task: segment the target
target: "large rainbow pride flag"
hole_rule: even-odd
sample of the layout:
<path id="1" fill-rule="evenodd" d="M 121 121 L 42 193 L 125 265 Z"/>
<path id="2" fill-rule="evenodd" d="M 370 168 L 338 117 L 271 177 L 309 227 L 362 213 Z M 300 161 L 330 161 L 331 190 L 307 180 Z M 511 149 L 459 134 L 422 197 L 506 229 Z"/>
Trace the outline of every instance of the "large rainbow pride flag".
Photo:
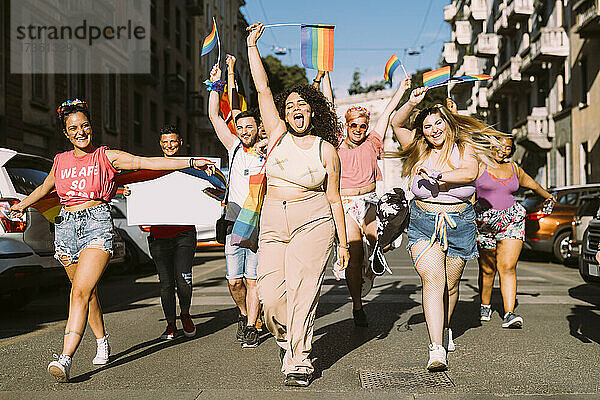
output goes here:
<path id="1" fill-rule="evenodd" d="M 313 25 L 301 24 L 301 48 L 302 62 L 304 67 L 323 71 L 333 71 L 334 49 L 334 33 L 335 25 Z"/>
<path id="2" fill-rule="evenodd" d="M 137 171 L 126 171 L 119 174 L 115 177 L 116 187 L 138 182 L 142 182 L 158 178 L 175 171 L 135 170 Z M 55 190 L 53 191 L 32 205 L 37 210 L 49 221 L 53 223 L 55 218 L 59 213 L 62 207 L 60 200 Z M 215 169 L 215 173 L 209 176 L 205 171 L 191 168 L 186 168 L 179 171 L 198 178 L 206 180 L 212 184 L 216 190 L 221 193 L 219 197 L 222 202 L 226 188 L 226 179 L 223 173 L 219 169 Z"/>
<path id="3" fill-rule="evenodd" d="M 442 84 L 450 80 L 450 66 L 447 66 L 430 71 L 423 73 L 423 86 L 429 87 Z"/>
<path id="4" fill-rule="evenodd" d="M 204 40 L 201 53 L 201 57 L 213 50 L 217 44 L 219 39 L 218 37 L 218 33 L 214 19 L 213 20 L 213 27 L 211 32 Z"/>

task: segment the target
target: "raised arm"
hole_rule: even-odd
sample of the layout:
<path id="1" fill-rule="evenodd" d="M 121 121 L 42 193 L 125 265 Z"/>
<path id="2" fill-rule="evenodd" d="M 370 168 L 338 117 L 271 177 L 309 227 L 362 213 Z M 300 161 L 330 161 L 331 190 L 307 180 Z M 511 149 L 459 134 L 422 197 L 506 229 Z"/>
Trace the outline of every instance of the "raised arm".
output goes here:
<path id="1" fill-rule="evenodd" d="M 328 71 L 325 71 L 323 79 L 323 89 L 322 91 L 327 100 L 333 105 L 334 104 L 333 91 L 330 78 L 329 73 Z"/>
<path id="2" fill-rule="evenodd" d="M 229 104 L 230 106 L 232 118 L 235 120 L 236 116 L 241 113 L 241 108 L 239 103 L 239 99 L 236 87 L 235 76 L 235 66 L 236 58 L 232 55 L 226 54 L 227 74 L 227 83 Z"/>
<path id="3" fill-rule="evenodd" d="M 329 142 L 322 142 L 324 167 L 327 173 L 326 188 L 325 192 L 330 205 L 339 241 L 338 256 L 342 263 L 344 269 L 347 267 L 349 259 L 349 253 L 347 240 L 344 213 L 340 193 L 340 178 L 341 166 L 338 154 L 334 147 Z"/>
<path id="4" fill-rule="evenodd" d="M 233 134 L 224 120 L 220 115 L 219 112 L 220 97 L 217 91 L 212 90 L 209 92 L 208 115 L 218 138 L 228 151 L 230 149 L 237 143 L 237 137 Z M 217 64 L 211 69 L 210 81 L 214 82 L 218 81 L 221 75 L 221 71 Z"/>
<path id="5" fill-rule="evenodd" d="M 274 101 L 273 96 L 268 84 L 268 79 L 258 50 L 256 44 L 265 29 L 263 23 L 255 23 L 246 29 L 250 32 L 247 39 L 248 53 L 250 69 L 258 94 L 258 99 L 261 116 L 267 137 L 269 140 L 272 134 L 278 135 L 283 133 L 287 129 L 284 121 L 280 118 Z"/>
<path id="6" fill-rule="evenodd" d="M 414 136 L 414 132 L 404 127 L 405 126 L 411 114 L 415 108 L 424 98 L 427 91 L 427 87 L 421 87 L 413 90 L 410 95 L 409 100 L 396 112 L 391 121 L 393 131 L 402 148 L 405 149 L 412 141 Z"/>
<path id="7" fill-rule="evenodd" d="M 53 165 L 48 175 L 45 179 L 43 183 L 34 190 L 34 191 L 21 201 L 10 207 L 11 215 L 17 217 L 21 217 L 24 210 L 39 201 L 53 190 L 55 186 L 54 165 Z"/>
<path id="8" fill-rule="evenodd" d="M 106 155 L 109 160 L 115 169 L 132 170 L 144 169 L 151 170 L 177 170 L 192 167 L 197 169 L 205 170 L 209 176 L 214 172 L 214 163 L 205 159 L 197 158 L 188 158 L 180 159 L 164 157 L 144 157 L 136 156 L 126 152 L 118 150 L 106 150 Z"/>
<path id="9" fill-rule="evenodd" d="M 553 195 L 548 192 L 541 187 L 538 182 L 537 182 L 526 173 L 524 171 L 521 167 L 513 163 L 515 167 L 516 173 L 520 186 L 526 188 L 531 189 L 539 195 L 546 199 L 552 198 L 555 202 L 557 200 Z"/>
<path id="10" fill-rule="evenodd" d="M 410 89 L 411 82 L 410 78 L 405 78 L 401 83 L 399 87 L 390 100 L 379 117 L 374 129 L 378 133 L 383 137 L 385 135 L 391 114 L 396 108 L 405 92 L 409 87 Z"/>

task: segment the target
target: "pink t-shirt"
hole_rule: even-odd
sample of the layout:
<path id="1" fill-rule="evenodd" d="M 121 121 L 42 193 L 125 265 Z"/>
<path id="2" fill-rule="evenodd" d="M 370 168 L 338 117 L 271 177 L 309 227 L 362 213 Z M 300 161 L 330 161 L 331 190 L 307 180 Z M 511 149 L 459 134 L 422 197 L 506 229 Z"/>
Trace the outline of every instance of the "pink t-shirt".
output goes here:
<path id="1" fill-rule="evenodd" d="M 72 206 L 80 204 L 90 200 L 101 200 L 106 202 L 110 201 L 116 192 L 115 176 L 118 171 L 114 168 L 106 156 L 105 151 L 109 147 L 103 146 L 98 148 L 93 152 L 80 157 L 76 157 L 73 150 L 61 153 L 55 156 L 54 161 L 54 171 L 56 191 L 60 199 L 60 203 L 66 206 Z"/>
<path id="2" fill-rule="evenodd" d="M 371 131 L 364 142 L 360 145 L 353 149 L 342 148 L 338 148 L 338 152 L 341 164 L 341 172 L 340 183 L 342 189 L 362 187 L 382 180 L 382 173 L 378 166 L 377 161 L 383 151 L 383 143 L 380 135 L 376 131 Z"/>

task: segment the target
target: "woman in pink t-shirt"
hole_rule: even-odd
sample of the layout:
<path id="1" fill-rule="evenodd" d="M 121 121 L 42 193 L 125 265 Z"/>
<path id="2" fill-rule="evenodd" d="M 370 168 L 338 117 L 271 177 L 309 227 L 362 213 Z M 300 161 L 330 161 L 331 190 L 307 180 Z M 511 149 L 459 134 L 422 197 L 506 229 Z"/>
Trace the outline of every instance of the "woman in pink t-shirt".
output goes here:
<path id="1" fill-rule="evenodd" d="M 355 325 L 361 327 L 366 327 L 368 322 L 362 306 L 361 293 L 363 277 L 362 270 L 365 265 L 365 256 L 369 257 L 363 245 L 363 236 L 367 239 L 372 249 L 377 239 L 375 214 L 378 200 L 375 190 L 377 181 L 382 180 L 382 174 L 378 166 L 377 161 L 383 151 L 383 140 L 391 114 L 399 103 L 402 96 L 411 83 L 408 77 L 400 85 L 379 117 L 373 130 L 367 134 L 369 125 L 370 113 L 363 107 L 357 106 L 349 108 L 345 114 L 347 134 L 338 149 L 341 165 L 340 192 L 345 215 L 347 236 L 350 247 L 350 259 L 348 267 L 344 273 L 353 302 L 353 317 Z"/>
<path id="2" fill-rule="evenodd" d="M 20 217 L 24 210 L 47 195 L 55 188 L 63 207 L 55 221 L 55 256 L 63 265 L 72 283 L 69 312 L 64 337 L 63 350 L 59 358 L 48 365 L 48 372 L 59 382 L 68 382 L 72 356 L 80 343 L 87 321 L 97 338 L 97 352 L 93 364 L 107 364 L 110 350 L 104 328 L 102 313 L 96 288 L 112 254 L 113 226 L 108 203 L 116 192 L 115 176 L 120 169 L 176 170 L 191 167 L 205 170 L 211 175 L 215 166 L 205 160 L 191 158 L 187 160 L 158 157 L 140 157 L 118 150 L 109 150 L 106 146 L 96 147 L 92 144 L 92 130 L 87 102 L 77 99 L 65 101 L 57 110 L 59 122 L 63 128 L 63 132 L 73 146 L 73 150 L 58 154 L 55 158 L 52 169 L 43 183 L 19 203 L 11 207 L 11 215 Z"/>

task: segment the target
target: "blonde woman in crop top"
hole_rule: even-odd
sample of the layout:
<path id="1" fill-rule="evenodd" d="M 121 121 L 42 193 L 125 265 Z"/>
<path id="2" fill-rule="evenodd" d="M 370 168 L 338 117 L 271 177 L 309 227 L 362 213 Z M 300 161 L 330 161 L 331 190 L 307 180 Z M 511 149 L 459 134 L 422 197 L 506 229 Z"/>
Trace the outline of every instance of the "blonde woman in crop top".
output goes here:
<path id="1" fill-rule="evenodd" d="M 425 97 L 428 88 L 419 88 L 412 92 L 407 103 L 403 105 L 392 119 L 393 130 L 402 147 L 401 157 L 405 158 L 402 175 L 411 177 L 411 189 L 415 197 L 411 204 L 409 225 L 407 230 L 408 248 L 415 268 L 422 280 L 422 302 L 430 340 L 427 368 L 431 371 L 447 370 L 447 351 L 453 351 L 455 347 L 449 327 L 452 314 L 458 299 L 459 282 L 466 261 L 477 257 L 475 214 L 471 201 L 475 190 L 474 181 L 477 177 L 479 161 L 492 163 L 493 145 L 499 143 L 499 138 L 506 136 L 473 118 L 453 114 L 445 107 L 441 105 L 426 108 L 418 114 L 412 131 L 403 127 L 412 111 Z M 442 345 L 442 336 L 447 334 L 448 340 Z"/>
<path id="2" fill-rule="evenodd" d="M 48 365 L 48 371 L 59 383 L 68 381 L 72 358 L 81 340 L 87 321 L 97 339 L 97 352 L 93 364 L 105 364 L 109 362 L 110 349 L 104 327 L 102 313 L 96 287 L 112 255 L 113 225 L 108 203 L 116 192 L 115 175 L 121 169 L 177 170 L 192 166 L 207 171 L 210 175 L 215 169 L 207 160 L 193 159 L 185 160 L 160 157 L 139 157 L 117 150 L 108 150 L 106 146 L 96 147 L 92 144 L 92 131 L 87 103 L 78 99 L 65 101 L 57 110 L 59 122 L 65 135 L 73 146 L 73 150 L 58 154 L 55 158 L 51 171 L 43 183 L 24 199 L 11 208 L 11 214 L 18 217 L 22 216 L 24 210 L 44 197 L 55 188 L 63 207 L 55 221 L 55 257 L 62 263 L 72 284 L 70 296 L 69 314 L 65 330 L 62 354 Z"/>
<path id="3" fill-rule="evenodd" d="M 257 90 L 260 110 L 269 143 L 269 152 L 266 165 L 267 191 L 261 215 L 258 257 L 258 291 L 264 309 L 266 325 L 279 344 L 285 385 L 305 387 L 310 384 L 313 367 L 310 357 L 315 314 L 327 259 L 332 249 L 336 230 L 339 238 L 338 254 L 344 266 L 348 264 L 349 257 L 343 211 L 339 190 L 340 164 L 336 150 L 337 142 L 337 118 L 323 95 L 310 85 L 300 85 L 282 94 L 274 101 L 256 44 L 264 29 L 263 23 L 250 25 L 247 41 L 250 69 Z"/>

